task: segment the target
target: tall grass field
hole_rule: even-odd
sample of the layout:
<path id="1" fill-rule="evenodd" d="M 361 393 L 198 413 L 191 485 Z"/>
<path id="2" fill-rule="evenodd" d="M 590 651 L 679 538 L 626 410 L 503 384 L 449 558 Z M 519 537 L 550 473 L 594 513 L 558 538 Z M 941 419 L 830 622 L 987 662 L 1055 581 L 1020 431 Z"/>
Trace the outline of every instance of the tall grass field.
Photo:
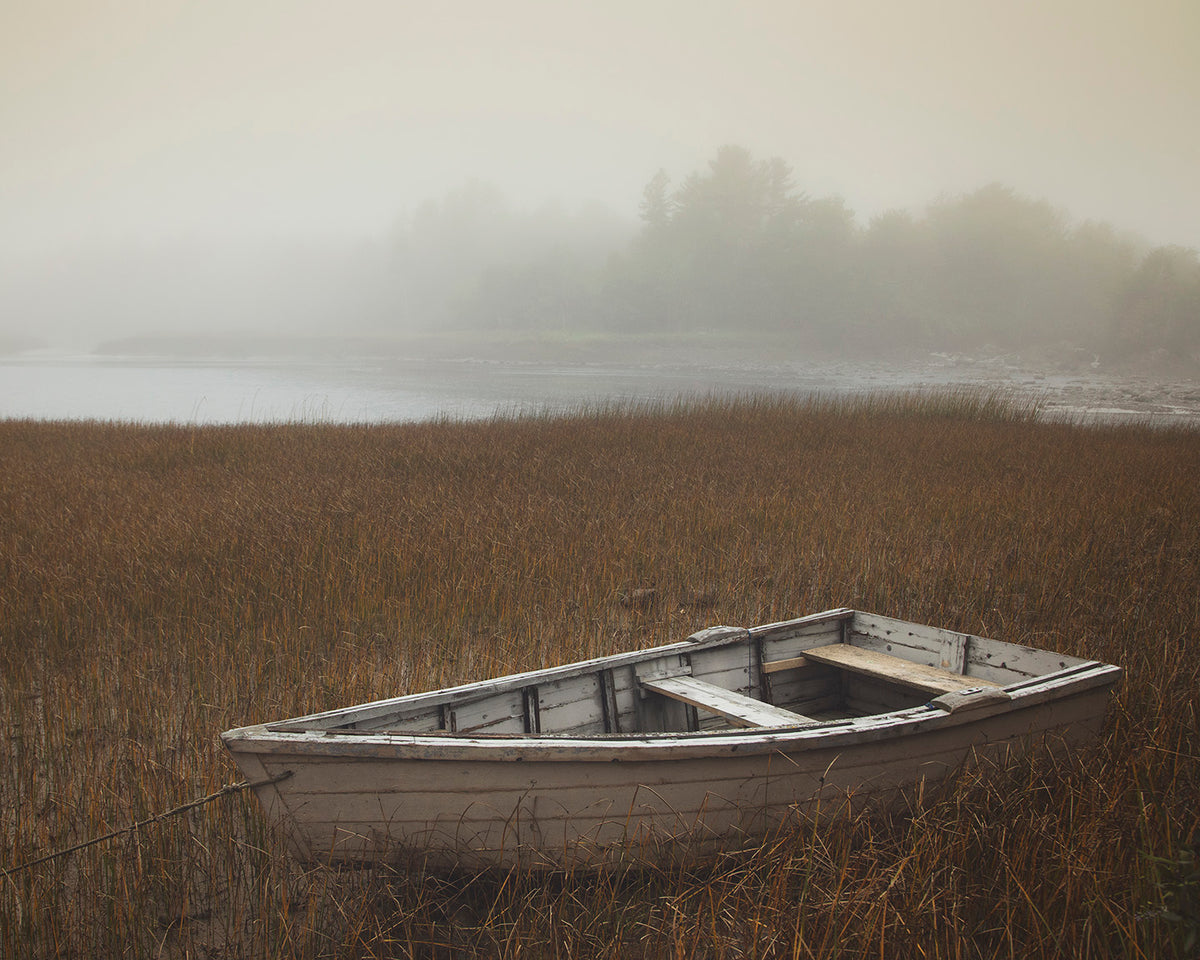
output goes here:
<path id="1" fill-rule="evenodd" d="M 0 421 L 0 953 L 1 957 L 344 958 L 865 958 L 1190 957 L 1200 952 L 1200 430 L 1039 421 L 1033 404 L 964 392 L 828 399 L 755 398 L 592 408 L 565 415 L 394 425 L 295 424 L 206 427 Z M 332 868 L 294 863 L 248 792 L 233 793 L 27 869 L 21 865 L 182 805 L 238 779 L 217 735 L 228 728 L 669 642 L 712 624 L 751 625 L 846 606 L 1118 664 L 1126 671 L 1099 742 L 1068 756 L 1040 756 L 964 773 L 917 801 L 846 821 L 794 823 L 758 848 L 696 867 L 591 875 L 404 876 L 382 868 Z"/>

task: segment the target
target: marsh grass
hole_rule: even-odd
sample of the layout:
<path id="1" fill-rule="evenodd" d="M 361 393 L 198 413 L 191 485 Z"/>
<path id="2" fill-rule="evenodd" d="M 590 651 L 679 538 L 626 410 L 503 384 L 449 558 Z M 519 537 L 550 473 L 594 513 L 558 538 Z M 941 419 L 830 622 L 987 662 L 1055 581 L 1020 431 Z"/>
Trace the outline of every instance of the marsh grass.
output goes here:
<path id="1" fill-rule="evenodd" d="M 28 871 L 0 876 L 0 954 L 9 957 L 885 957 L 1172 956 L 1196 933 L 1177 906 L 1195 890 L 1170 871 L 1200 843 L 1200 739 L 1196 704 L 1200 678 L 1200 435 L 1193 431 L 1037 422 L 1037 405 L 996 394 L 956 392 L 833 399 L 756 398 L 599 407 L 568 414 L 390 426 L 278 425 L 206 427 L 0 422 L 0 867 L 19 863 L 175 806 L 237 778 L 215 735 L 235 726 L 675 640 L 712 623 L 752 624 L 845 605 L 1117 663 L 1127 671 L 1100 743 L 1083 752 L 980 768 L 881 817 L 792 824 L 758 848 L 699 868 L 594 876 L 408 878 L 386 871 L 313 868 L 291 863 L 245 794 Z"/>

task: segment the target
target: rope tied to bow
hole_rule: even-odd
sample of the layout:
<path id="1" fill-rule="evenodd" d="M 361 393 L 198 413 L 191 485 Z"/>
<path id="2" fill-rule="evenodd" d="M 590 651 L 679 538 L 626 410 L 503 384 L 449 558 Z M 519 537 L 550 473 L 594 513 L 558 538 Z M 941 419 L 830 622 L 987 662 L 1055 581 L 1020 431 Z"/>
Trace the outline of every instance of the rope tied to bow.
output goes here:
<path id="1" fill-rule="evenodd" d="M 0 868 L 0 873 L 9 876 L 42 864 L 136 831 L 206 805 L 224 797 L 228 797 L 246 790 L 281 782 L 292 775 L 292 771 L 288 770 L 276 776 L 255 781 L 240 781 L 224 785 L 214 792 L 123 827 L 65 848 L 13 866 Z"/>

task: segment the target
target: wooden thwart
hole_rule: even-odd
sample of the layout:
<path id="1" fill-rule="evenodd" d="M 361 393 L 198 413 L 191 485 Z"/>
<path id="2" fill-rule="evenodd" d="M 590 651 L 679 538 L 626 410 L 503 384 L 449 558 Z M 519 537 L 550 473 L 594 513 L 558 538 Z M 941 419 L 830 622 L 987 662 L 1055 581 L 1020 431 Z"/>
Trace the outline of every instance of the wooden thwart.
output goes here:
<path id="1" fill-rule="evenodd" d="M 834 644 L 804 651 L 804 659 L 833 666 L 866 676 L 878 678 L 930 694 L 944 694 L 974 687 L 997 687 L 1002 685 L 977 677 L 968 677 L 936 667 L 916 663 L 876 651 L 864 649 L 847 644 Z"/>
<path id="2" fill-rule="evenodd" d="M 812 719 L 733 692 L 723 688 L 689 676 L 676 676 L 656 679 L 646 678 L 641 681 L 642 687 L 721 716 L 738 726 L 747 727 L 788 727 L 817 723 Z"/>

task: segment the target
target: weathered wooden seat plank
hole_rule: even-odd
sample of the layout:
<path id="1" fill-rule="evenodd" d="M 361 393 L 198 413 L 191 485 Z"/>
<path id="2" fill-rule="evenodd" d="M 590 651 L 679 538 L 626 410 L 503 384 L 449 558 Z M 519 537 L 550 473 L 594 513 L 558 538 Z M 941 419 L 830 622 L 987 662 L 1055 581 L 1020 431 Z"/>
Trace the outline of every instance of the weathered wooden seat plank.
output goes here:
<path id="1" fill-rule="evenodd" d="M 643 678 L 641 684 L 645 688 L 721 716 L 738 726 L 747 727 L 789 727 L 817 722 L 812 719 L 755 699 L 738 694 L 723 688 L 689 676 L 676 676 L 661 678 Z"/>
<path id="2" fill-rule="evenodd" d="M 803 656 L 809 661 L 826 664 L 866 676 L 879 678 L 930 694 L 943 694 L 974 687 L 997 687 L 1002 685 L 977 677 L 964 676 L 937 667 L 916 663 L 873 650 L 867 650 L 847 644 L 835 644 L 806 650 Z"/>

